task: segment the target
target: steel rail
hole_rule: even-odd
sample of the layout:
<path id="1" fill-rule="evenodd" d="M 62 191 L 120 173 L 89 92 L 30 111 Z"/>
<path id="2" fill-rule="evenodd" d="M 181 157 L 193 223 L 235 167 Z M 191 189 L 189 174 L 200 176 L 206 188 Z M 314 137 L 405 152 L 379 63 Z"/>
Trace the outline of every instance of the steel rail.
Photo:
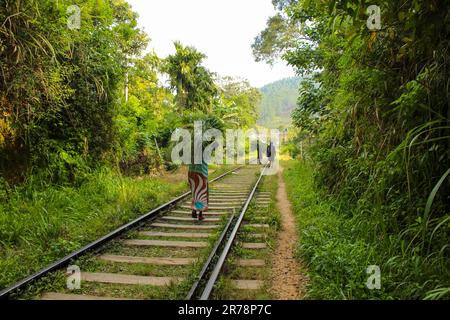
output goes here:
<path id="1" fill-rule="evenodd" d="M 216 242 L 213 249 L 210 254 L 207 260 L 199 274 L 195 282 L 191 288 L 185 300 L 193 300 L 196 296 L 201 284 L 208 272 L 212 268 L 214 258 L 217 256 L 217 252 L 223 243 L 226 236 L 230 231 L 233 222 L 236 216 L 233 214 L 228 221 L 225 228 Z"/>
<path id="2" fill-rule="evenodd" d="M 131 229 L 138 227 L 142 223 L 153 220 L 161 213 L 167 211 L 190 195 L 191 195 L 191 192 L 187 192 L 160 206 L 146 214 L 139 217 L 126 225 L 122 226 L 99 239 L 66 256 L 16 283 L 11 286 L 0 291 L 0 299 L 7 299 L 13 293 L 24 288 L 31 283 L 47 275 L 52 272 L 60 269 L 68 265 L 72 261 L 82 256 L 99 248 L 108 242 L 120 236 Z M 209 182 L 209 183 L 213 183 L 242 168 L 244 166 L 241 166 L 224 173 Z"/>
<path id="3" fill-rule="evenodd" d="M 235 241 L 238 232 L 241 226 L 244 216 L 247 211 L 250 204 L 255 194 L 261 180 L 268 166 L 266 165 L 260 175 L 244 205 L 241 210 L 233 229 L 230 235 L 227 239 L 227 241 L 221 254 L 217 261 L 211 274 L 200 297 L 200 300 L 208 300 L 210 296 L 216 282 L 223 267 L 227 257 Z"/>

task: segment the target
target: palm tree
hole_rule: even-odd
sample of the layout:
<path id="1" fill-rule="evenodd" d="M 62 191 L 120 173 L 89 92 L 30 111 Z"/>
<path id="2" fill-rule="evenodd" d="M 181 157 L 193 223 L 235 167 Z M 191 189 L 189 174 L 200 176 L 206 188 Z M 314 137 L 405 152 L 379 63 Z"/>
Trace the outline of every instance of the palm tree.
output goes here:
<path id="1" fill-rule="evenodd" d="M 167 57 L 164 63 L 164 71 L 169 75 L 171 88 L 176 91 L 177 102 L 180 109 L 185 110 L 209 112 L 211 111 L 218 93 L 217 87 L 214 83 L 212 74 L 206 68 L 201 65 L 206 56 L 198 51 L 193 47 L 184 47 L 180 42 L 175 42 L 176 53 Z"/>

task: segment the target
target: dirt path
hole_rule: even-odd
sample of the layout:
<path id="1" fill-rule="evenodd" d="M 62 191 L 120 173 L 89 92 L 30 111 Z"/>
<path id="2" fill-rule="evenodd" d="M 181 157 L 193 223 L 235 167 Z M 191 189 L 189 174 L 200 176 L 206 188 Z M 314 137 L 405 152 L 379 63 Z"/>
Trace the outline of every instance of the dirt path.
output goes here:
<path id="1" fill-rule="evenodd" d="M 281 230 L 278 237 L 277 243 L 277 247 L 274 253 L 272 268 L 272 291 L 274 298 L 282 300 L 291 300 L 302 299 L 305 295 L 308 279 L 305 275 L 301 273 L 302 267 L 295 258 L 295 253 L 298 237 L 296 227 L 295 218 L 292 211 L 291 204 L 288 199 L 285 183 L 282 175 L 283 169 L 281 166 L 278 175 L 279 185 L 277 193 L 277 203 L 281 216 Z"/>

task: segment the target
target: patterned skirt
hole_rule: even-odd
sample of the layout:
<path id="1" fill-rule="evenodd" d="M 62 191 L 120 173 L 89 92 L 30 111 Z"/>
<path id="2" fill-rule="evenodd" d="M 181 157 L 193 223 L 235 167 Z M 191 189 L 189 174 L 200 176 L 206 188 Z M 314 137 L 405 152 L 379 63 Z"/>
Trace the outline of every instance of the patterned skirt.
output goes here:
<path id="1" fill-rule="evenodd" d="M 188 175 L 189 183 L 192 195 L 192 202 L 191 206 L 192 210 L 200 211 L 203 212 L 208 210 L 209 195 L 208 188 L 208 178 L 201 173 L 189 171 Z"/>

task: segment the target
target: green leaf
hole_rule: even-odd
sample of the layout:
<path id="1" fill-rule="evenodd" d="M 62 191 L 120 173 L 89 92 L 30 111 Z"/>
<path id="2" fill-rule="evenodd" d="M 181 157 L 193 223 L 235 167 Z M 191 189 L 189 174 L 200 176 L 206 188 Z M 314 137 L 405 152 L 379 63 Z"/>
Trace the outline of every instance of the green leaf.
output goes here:
<path id="1" fill-rule="evenodd" d="M 450 173 L 450 169 L 448 169 L 435 186 L 429 196 L 426 204 L 424 216 L 424 221 L 426 222 L 425 227 L 425 231 L 428 224 L 430 214 L 432 205 L 434 201 L 436 195 L 440 188 L 442 184 Z"/>

